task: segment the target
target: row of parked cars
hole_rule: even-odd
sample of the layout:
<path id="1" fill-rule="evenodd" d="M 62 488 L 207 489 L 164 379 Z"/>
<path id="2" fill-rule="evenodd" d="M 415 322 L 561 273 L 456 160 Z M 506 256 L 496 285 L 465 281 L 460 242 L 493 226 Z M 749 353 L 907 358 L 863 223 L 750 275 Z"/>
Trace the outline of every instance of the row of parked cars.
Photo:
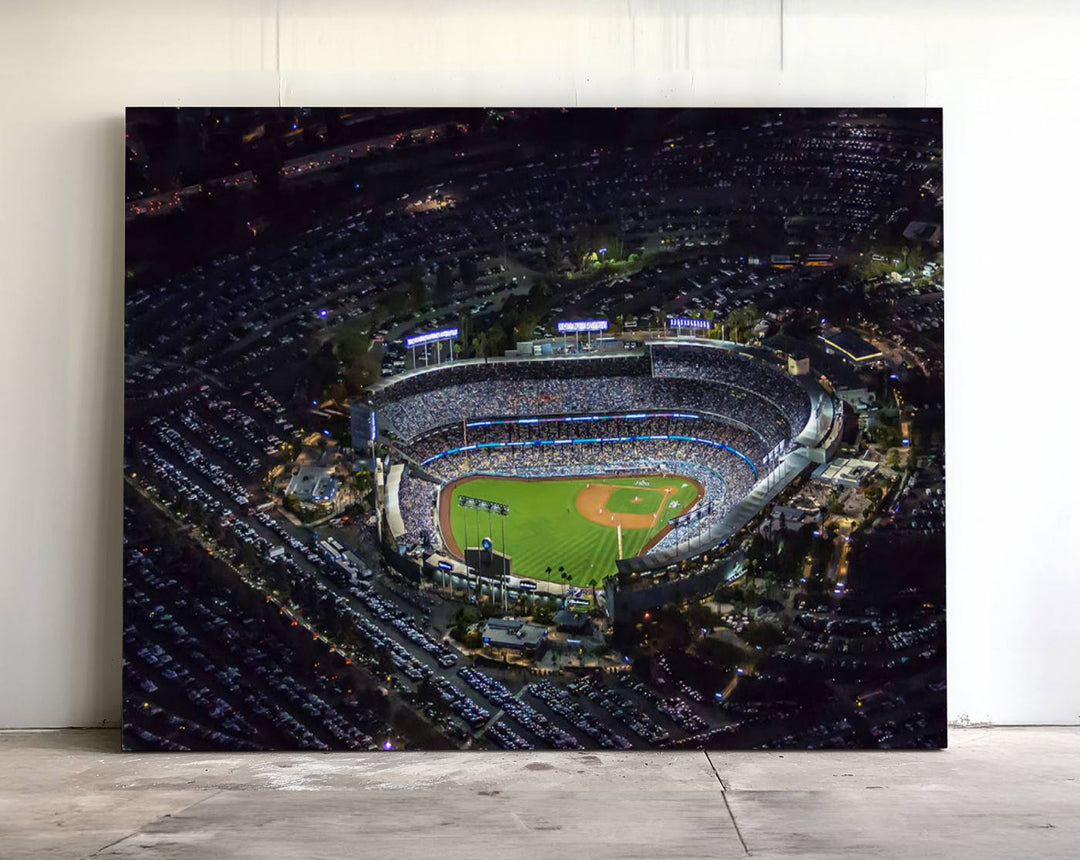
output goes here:
<path id="1" fill-rule="evenodd" d="M 249 614 L 221 595 L 205 593 L 198 584 L 177 582 L 159 569 L 148 547 L 125 547 L 125 673 L 130 696 L 144 695 L 143 702 L 132 700 L 124 721 L 187 749 L 201 745 L 238 749 L 255 749 L 289 746 L 308 749 L 367 749 L 377 726 L 366 713 L 348 705 L 348 692 L 334 676 L 318 670 L 314 679 L 297 677 L 288 668 L 296 657 L 281 636 L 268 635 L 266 621 Z"/>
<path id="2" fill-rule="evenodd" d="M 526 689 L 529 694 L 544 702 L 553 711 L 561 716 L 588 736 L 603 749 L 630 749 L 632 745 L 625 737 L 612 731 L 572 697 L 566 689 L 547 680 L 529 683 Z"/>
<path id="3" fill-rule="evenodd" d="M 471 687 L 499 707 L 516 722 L 533 733 L 551 747 L 557 749 L 580 749 L 581 745 L 575 737 L 557 726 L 526 703 L 516 698 L 504 684 L 471 667 L 463 667 L 458 670 L 458 675 Z"/>
<path id="4" fill-rule="evenodd" d="M 584 696 L 602 708 L 614 718 L 627 726 L 640 737 L 654 745 L 660 744 L 670 739 L 669 732 L 656 724 L 650 717 L 623 695 L 593 677 L 568 685 L 568 690 L 573 694 Z"/>

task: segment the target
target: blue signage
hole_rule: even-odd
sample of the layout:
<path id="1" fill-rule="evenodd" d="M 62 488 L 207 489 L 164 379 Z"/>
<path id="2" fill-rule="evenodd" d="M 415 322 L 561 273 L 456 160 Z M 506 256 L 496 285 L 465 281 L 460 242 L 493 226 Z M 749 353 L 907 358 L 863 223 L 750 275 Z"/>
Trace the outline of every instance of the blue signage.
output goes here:
<path id="1" fill-rule="evenodd" d="M 411 348 L 433 342 L 448 339 L 452 339 L 458 337 L 459 333 L 459 329 L 455 327 L 442 330 L 419 334 L 407 337 L 406 336 L 405 343 L 406 348 Z"/>
<path id="2" fill-rule="evenodd" d="M 668 326 L 675 328 L 707 329 L 712 327 L 712 322 L 706 319 L 681 316 L 668 316 Z"/>

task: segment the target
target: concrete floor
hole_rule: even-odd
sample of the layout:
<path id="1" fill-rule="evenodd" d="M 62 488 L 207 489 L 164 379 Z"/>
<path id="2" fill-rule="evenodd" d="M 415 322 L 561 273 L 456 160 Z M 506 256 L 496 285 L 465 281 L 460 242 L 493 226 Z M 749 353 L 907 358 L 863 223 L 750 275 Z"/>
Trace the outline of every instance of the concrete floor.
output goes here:
<path id="1" fill-rule="evenodd" d="M 919 858 L 1075 858 L 1080 856 L 1080 728 L 954 729 L 948 751 L 911 753 L 662 753 L 119 754 L 119 732 L 87 730 L 0 733 L 0 858 L 242 858 L 306 860 L 377 857 L 389 860 L 583 857 L 589 860 L 644 858 Z"/>

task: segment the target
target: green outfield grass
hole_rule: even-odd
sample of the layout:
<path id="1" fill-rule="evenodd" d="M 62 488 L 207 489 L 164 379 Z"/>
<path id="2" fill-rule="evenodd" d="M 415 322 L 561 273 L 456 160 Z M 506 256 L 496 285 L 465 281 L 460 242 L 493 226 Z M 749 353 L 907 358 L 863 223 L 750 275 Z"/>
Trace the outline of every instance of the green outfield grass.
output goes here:
<path id="1" fill-rule="evenodd" d="M 608 511 L 620 513 L 634 513 L 643 510 L 656 511 L 663 500 L 664 495 L 661 491 L 640 487 L 629 487 L 612 492 L 607 504 Z M 605 481 L 605 483 L 615 483 L 612 481 Z M 634 499 L 641 500 L 635 503 Z"/>
<path id="2" fill-rule="evenodd" d="M 495 551 L 502 550 L 505 530 L 505 552 L 511 556 L 515 576 L 560 583 L 559 566 L 571 574 L 573 585 L 585 586 L 615 572 L 618 551 L 616 528 L 587 520 L 574 506 L 578 495 L 589 484 L 615 485 L 619 488 L 611 492 L 605 510 L 621 514 L 651 514 L 658 511 L 657 526 L 646 528 L 623 528 L 623 556 L 639 555 L 648 542 L 656 538 L 670 519 L 686 511 L 699 495 L 698 487 L 684 476 L 644 476 L 526 480 L 483 476 L 464 480 L 442 495 L 443 518 L 449 513 L 452 538 L 460 550 L 465 544 L 466 530 L 469 546 L 477 546 L 481 537 L 491 537 Z M 459 506 L 458 499 L 461 494 L 509 505 L 511 513 L 506 518 Z M 667 498 L 657 487 L 676 487 L 676 491 Z M 644 479 L 648 486 L 634 485 Z"/>

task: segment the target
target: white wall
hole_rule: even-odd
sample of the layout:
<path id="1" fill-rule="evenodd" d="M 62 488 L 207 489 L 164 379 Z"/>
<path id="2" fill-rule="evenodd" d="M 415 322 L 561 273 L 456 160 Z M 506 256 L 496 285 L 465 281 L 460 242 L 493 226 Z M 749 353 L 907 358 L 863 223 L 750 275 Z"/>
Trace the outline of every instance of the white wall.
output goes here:
<path id="1" fill-rule="evenodd" d="M 1074 500 L 1075 358 L 1077 216 L 1080 78 L 1073 59 L 1080 32 L 1074 4 L 848 0 L 785 0 L 742 0 L 591 0 L 329 2 L 295 0 L 43 2 L 0 1 L 0 296 L 0 391 L 4 489 L 0 497 L 0 726 L 91 725 L 118 721 L 120 697 L 123 109 L 125 105 L 442 104 L 942 105 L 945 109 L 947 213 L 949 636 L 950 716 L 997 722 L 1077 722 L 1080 712 L 1074 615 L 1080 605 L 1080 567 L 1066 535 L 1080 532 L 1080 507 Z"/>

